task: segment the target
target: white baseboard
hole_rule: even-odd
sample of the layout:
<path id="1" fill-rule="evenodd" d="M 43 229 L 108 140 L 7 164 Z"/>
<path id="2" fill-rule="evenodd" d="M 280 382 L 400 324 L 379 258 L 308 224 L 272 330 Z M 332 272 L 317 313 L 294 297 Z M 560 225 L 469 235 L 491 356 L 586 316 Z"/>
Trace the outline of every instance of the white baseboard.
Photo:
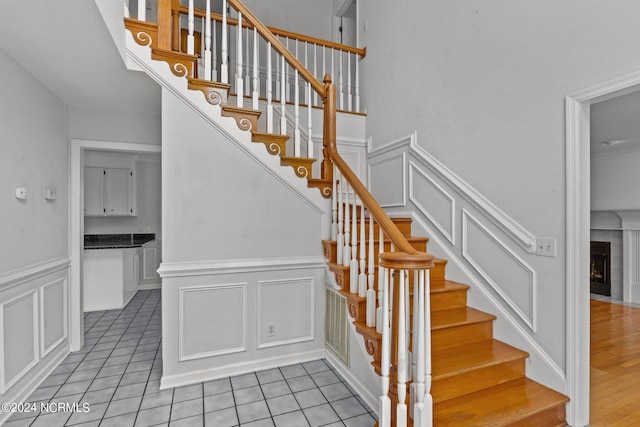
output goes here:
<path id="1" fill-rule="evenodd" d="M 161 379 L 160 389 L 176 387 L 233 376 L 241 375 L 257 371 L 260 371 L 294 364 L 307 362 L 325 358 L 326 352 L 324 348 L 322 349 L 262 359 L 247 361 L 221 367 L 214 367 L 207 369 L 180 374 L 170 375 L 164 375 Z"/>

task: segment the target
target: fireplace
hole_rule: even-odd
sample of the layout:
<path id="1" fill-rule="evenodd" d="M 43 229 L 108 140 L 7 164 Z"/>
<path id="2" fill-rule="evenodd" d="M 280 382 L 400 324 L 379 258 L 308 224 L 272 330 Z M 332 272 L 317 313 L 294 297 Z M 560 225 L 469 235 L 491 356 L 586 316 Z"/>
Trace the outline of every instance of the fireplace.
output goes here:
<path id="1" fill-rule="evenodd" d="M 590 292 L 607 296 L 611 296 L 611 243 L 607 242 L 591 241 L 590 252 Z"/>

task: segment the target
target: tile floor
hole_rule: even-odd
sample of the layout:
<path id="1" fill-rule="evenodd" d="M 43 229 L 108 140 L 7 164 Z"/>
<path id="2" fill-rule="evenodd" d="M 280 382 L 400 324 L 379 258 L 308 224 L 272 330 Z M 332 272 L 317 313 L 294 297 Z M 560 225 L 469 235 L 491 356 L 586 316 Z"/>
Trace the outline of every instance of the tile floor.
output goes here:
<path id="1" fill-rule="evenodd" d="M 5 424 L 6 427 L 29 426 L 35 427 L 82 426 L 205 426 L 210 427 L 251 426 L 299 427 L 310 426 L 372 427 L 375 422 L 375 415 L 326 360 L 320 360 L 165 390 L 159 390 L 162 362 L 161 339 L 161 307 L 159 290 L 139 291 L 125 309 L 86 313 L 85 318 L 85 346 L 78 352 L 71 353 L 27 400 L 39 409 L 43 402 L 48 410 L 38 413 L 28 412 L 14 413 Z M 77 403 L 77 410 L 51 410 L 60 402 L 69 406 Z"/>

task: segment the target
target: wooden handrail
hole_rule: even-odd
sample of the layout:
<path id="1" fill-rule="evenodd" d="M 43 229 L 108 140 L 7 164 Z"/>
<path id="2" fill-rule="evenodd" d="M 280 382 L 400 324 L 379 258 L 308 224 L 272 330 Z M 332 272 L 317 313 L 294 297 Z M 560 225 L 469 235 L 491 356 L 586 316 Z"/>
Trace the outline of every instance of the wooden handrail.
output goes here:
<path id="1" fill-rule="evenodd" d="M 272 33 L 277 36 L 287 37 L 294 40 L 318 45 L 359 55 L 362 60 L 366 55 L 366 48 L 359 48 L 338 43 L 285 30 L 274 27 L 269 27 L 265 27 Z M 195 8 L 194 11 L 194 16 L 201 18 L 206 18 L 206 11 Z M 222 15 L 212 12 L 210 14 L 212 20 L 222 22 Z M 188 14 L 188 6 L 180 5 L 179 9 L 179 13 L 184 14 Z M 237 26 L 239 20 L 227 17 L 227 22 L 228 24 Z M 251 23 L 242 21 L 243 28 L 253 29 L 253 25 Z"/>

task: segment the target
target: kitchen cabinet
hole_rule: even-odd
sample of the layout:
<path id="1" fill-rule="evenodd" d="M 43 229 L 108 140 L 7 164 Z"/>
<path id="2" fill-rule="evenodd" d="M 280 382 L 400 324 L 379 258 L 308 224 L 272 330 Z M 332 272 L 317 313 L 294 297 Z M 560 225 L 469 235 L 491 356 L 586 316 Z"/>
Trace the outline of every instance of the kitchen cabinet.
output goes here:
<path id="1" fill-rule="evenodd" d="M 125 249 L 92 249 L 84 251 L 84 258 L 83 303 L 85 312 L 123 308 L 138 290 L 140 277 L 140 248 L 129 248 Z"/>
<path id="2" fill-rule="evenodd" d="M 130 169 L 86 167 L 84 175 L 84 199 L 85 201 L 84 212 L 86 216 L 136 216 L 135 201 L 134 171 Z"/>

